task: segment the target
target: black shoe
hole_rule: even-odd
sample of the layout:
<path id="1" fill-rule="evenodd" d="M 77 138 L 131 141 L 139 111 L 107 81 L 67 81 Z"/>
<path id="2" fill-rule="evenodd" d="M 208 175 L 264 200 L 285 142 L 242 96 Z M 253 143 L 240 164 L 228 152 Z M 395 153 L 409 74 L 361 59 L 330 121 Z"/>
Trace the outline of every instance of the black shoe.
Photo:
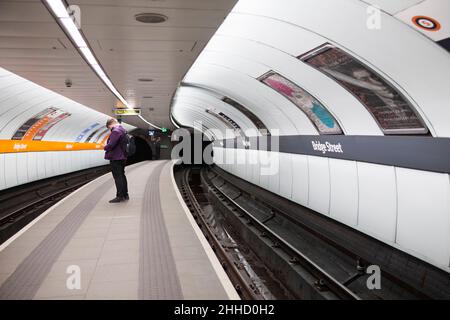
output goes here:
<path id="1" fill-rule="evenodd" d="M 128 201 L 129 199 L 129 195 L 127 195 L 124 197 L 124 201 Z"/>
<path id="2" fill-rule="evenodd" d="M 109 201 L 109 203 L 118 203 L 124 201 L 124 199 L 119 197 L 117 197 Z"/>

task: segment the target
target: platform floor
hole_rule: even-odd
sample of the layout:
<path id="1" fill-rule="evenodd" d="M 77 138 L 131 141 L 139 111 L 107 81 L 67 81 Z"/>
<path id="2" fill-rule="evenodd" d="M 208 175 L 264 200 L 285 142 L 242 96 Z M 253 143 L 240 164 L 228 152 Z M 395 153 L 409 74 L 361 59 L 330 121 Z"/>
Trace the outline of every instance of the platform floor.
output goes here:
<path id="1" fill-rule="evenodd" d="M 130 196 L 130 201 L 117 204 L 107 203 L 115 194 L 115 186 L 110 173 L 99 178 L 81 188 L 48 210 L 0 247 L 0 299 L 240 299 L 231 283 L 181 198 L 173 177 L 173 161 L 149 161 L 126 167 Z"/>

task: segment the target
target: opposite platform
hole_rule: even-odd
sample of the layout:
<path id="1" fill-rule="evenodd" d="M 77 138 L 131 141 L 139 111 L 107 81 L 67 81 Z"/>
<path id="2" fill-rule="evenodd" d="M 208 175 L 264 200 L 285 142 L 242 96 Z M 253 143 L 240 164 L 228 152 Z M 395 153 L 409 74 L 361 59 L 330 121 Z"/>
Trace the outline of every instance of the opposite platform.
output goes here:
<path id="1" fill-rule="evenodd" d="M 130 201 L 116 204 L 107 203 L 115 194 L 115 187 L 111 174 L 106 174 L 81 188 L 48 210 L 0 247 L 0 299 L 240 299 L 209 245 L 182 200 L 173 177 L 173 161 L 147 161 L 126 168 L 130 195 Z M 77 289 L 78 279 L 81 285 Z"/>

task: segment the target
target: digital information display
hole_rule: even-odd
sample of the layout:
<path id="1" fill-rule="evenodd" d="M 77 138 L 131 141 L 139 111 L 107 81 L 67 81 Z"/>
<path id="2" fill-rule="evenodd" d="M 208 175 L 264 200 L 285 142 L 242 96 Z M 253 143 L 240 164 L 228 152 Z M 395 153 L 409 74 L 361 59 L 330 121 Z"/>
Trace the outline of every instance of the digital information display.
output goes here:
<path id="1" fill-rule="evenodd" d="M 339 125 L 335 119 L 325 107 L 315 98 L 310 94 L 289 80 L 273 71 L 272 70 L 259 78 L 259 80 L 267 85 L 287 98 L 306 114 L 321 134 L 342 134 L 342 131 Z"/>
<path id="2" fill-rule="evenodd" d="M 329 44 L 325 44 L 306 54 L 298 58 L 321 71 L 336 81 L 356 97 L 366 108 L 370 112 L 385 134 L 426 134 L 428 129 L 414 109 L 402 94 L 376 73 L 353 57 L 340 49 Z"/>

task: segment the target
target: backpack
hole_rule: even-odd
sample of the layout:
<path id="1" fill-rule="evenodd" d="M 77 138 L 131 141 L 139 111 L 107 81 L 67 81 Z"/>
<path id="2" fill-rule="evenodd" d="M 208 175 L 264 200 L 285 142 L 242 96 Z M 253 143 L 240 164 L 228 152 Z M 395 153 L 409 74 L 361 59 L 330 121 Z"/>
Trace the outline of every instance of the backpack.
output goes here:
<path id="1" fill-rule="evenodd" d="M 134 136 L 126 133 L 124 136 L 124 151 L 127 157 L 132 156 L 134 155 L 136 151 L 136 147 L 135 140 Z"/>

